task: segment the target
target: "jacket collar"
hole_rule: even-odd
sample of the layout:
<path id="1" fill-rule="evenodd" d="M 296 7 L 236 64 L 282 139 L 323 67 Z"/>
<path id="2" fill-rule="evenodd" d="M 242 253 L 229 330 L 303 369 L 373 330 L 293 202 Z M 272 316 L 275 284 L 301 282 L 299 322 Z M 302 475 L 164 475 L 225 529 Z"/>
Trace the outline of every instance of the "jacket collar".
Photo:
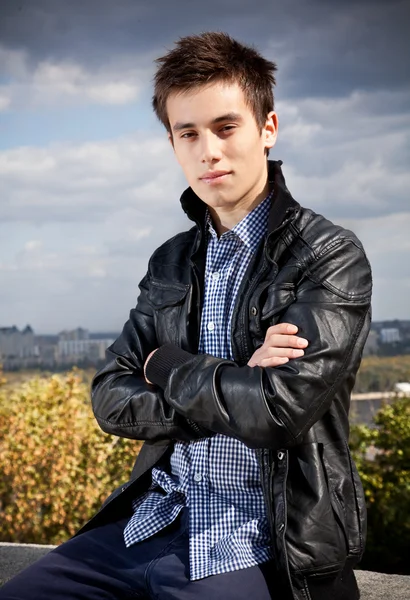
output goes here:
<path id="1" fill-rule="evenodd" d="M 273 195 L 268 224 L 268 235 L 287 223 L 293 213 L 299 208 L 299 204 L 294 200 L 286 186 L 286 182 L 281 169 L 282 161 L 268 161 L 268 176 L 269 182 L 273 184 Z M 189 186 L 183 193 L 180 200 L 183 209 L 189 219 L 197 223 L 202 234 L 205 230 L 206 210 L 207 206 L 194 192 Z"/>

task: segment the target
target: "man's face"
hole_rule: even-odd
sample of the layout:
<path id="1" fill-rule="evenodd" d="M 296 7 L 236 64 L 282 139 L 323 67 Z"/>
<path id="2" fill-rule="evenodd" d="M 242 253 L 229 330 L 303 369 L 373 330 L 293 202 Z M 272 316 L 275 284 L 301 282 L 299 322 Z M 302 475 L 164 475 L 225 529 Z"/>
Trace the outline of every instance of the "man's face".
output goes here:
<path id="1" fill-rule="evenodd" d="M 197 195 L 211 208 L 229 211 L 240 205 L 250 205 L 259 194 L 263 193 L 267 185 L 267 165 L 265 149 L 273 146 L 276 140 L 277 120 L 275 113 L 269 113 L 265 126 L 261 132 L 258 127 L 253 113 L 246 103 L 243 92 L 237 84 L 227 84 L 221 82 L 203 86 L 193 91 L 170 94 L 167 103 L 167 111 L 172 134 L 171 140 L 177 159 L 183 170 L 188 183 Z"/>

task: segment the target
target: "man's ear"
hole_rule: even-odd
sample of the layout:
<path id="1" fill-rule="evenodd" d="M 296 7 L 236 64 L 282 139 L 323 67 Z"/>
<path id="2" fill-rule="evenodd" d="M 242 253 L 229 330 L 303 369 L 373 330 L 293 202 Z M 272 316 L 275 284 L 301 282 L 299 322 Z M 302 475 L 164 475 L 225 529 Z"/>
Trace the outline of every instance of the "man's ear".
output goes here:
<path id="1" fill-rule="evenodd" d="M 263 139 L 265 145 L 265 149 L 271 149 L 275 144 L 277 139 L 278 125 L 278 119 L 277 115 L 275 111 L 272 111 L 268 113 L 266 121 L 264 127 L 262 131 Z"/>

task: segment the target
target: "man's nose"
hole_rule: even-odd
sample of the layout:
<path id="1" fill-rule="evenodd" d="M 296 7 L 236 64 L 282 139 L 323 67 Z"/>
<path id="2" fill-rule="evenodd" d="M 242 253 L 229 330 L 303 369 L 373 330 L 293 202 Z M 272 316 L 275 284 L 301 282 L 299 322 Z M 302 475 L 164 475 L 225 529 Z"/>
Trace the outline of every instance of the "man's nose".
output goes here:
<path id="1" fill-rule="evenodd" d="M 201 161 L 205 163 L 212 163 L 218 161 L 222 158 L 221 147 L 220 141 L 217 136 L 212 133 L 208 133 L 203 135 L 201 141 Z"/>

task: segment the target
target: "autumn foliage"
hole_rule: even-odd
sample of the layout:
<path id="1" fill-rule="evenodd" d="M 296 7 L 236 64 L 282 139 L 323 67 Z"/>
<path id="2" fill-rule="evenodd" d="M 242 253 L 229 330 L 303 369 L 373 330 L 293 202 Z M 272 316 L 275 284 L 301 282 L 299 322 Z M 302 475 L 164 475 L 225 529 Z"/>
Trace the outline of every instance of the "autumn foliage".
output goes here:
<path id="1" fill-rule="evenodd" d="M 113 489 L 128 479 L 140 442 L 109 436 L 100 430 L 91 411 L 89 385 L 85 381 L 86 373 L 74 370 L 65 374 L 33 378 L 7 383 L 0 370 L 0 540 L 4 541 L 58 544 L 73 535 L 98 509 Z M 378 414 L 372 427 L 362 425 L 352 427 L 350 445 L 364 486 L 368 510 L 368 543 L 361 566 L 365 569 L 409 574 L 408 559 L 410 548 L 410 398 L 403 398 L 384 406 Z"/>
<path id="2" fill-rule="evenodd" d="M 0 371 L 0 540 L 5 541 L 57 544 L 69 538 L 98 510 L 102 502 L 116 486 L 129 478 L 133 462 L 140 447 L 140 442 L 109 436 L 99 429 L 91 410 L 89 386 L 82 379 L 80 373 L 75 370 L 69 373 L 43 378 L 37 377 L 9 388 Z"/>

